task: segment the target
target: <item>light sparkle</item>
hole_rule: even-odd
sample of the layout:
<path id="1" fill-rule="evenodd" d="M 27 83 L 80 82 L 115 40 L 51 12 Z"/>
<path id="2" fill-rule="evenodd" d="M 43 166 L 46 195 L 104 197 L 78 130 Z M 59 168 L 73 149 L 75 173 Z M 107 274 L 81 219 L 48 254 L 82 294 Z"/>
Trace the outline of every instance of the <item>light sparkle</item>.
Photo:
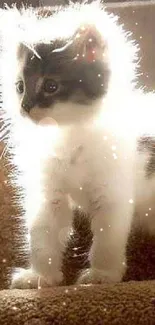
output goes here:
<path id="1" fill-rule="evenodd" d="M 117 155 L 114 153 L 113 152 L 113 157 L 116 161 L 118 159 Z"/>
<path id="2" fill-rule="evenodd" d="M 74 233 L 73 228 L 69 233 L 69 234 L 71 237 Z"/>
<path id="3" fill-rule="evenodd" d="M 81 38 L 79 37 L 81 36 L 79 32 L 76 36 L 76 38 Z"/>

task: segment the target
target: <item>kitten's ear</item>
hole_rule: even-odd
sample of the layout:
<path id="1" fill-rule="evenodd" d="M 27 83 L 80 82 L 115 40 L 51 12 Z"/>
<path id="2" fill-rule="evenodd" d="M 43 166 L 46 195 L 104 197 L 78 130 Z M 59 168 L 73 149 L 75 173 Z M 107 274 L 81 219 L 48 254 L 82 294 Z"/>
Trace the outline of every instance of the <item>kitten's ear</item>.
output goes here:
<path id="1" fill-rule="evenodd" d="M 90 63 L 94 61 L 95 60 L 102 60 L 103 58 L 103 54 L 105 50 L 105 43 L 103 38 L 99 31 L 97 30 L 95 26 L 87 25 L 83 25 L 83 26 L 79 28 L 75 35 L 74 42 L 77 52 L 75 59 L 78 60 L 84 60 Z"/>

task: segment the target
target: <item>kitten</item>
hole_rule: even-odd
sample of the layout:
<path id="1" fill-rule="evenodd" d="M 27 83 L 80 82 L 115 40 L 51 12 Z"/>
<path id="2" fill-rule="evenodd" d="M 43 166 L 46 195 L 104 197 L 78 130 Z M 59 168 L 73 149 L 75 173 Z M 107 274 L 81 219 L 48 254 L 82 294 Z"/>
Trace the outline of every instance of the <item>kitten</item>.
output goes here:
<path id="1" fill-rule="evenodd" d="M 134 175 L 136 146 L 135 95 L 136 62 L 137 48 L 132 42 L 128 40 L 128 36 L 118 24 L 116 18 L 108 14 L 97 1 L 89 5 L 85 4 L 70 5 L 64 8 L 42 8 L 35 10 L 31 8 L 21 10 L 11 9 L 4 13 L 5 24 L 9 23 L 9 27 L 4 34 L 2 59 L 3 98 L 5 113 L 5 119 L 11 120 L 9 144 L 13 153 L 13 162 L 19 169 L 15 180 L 19 186 L 23 188 L 20 205 L 24 206 L 26 223 L 29 231 L 31 258 L 31 269 L 22 271 L 18 276 L 13 278 L 12 287 L 23 288 L 38 286 L 38 278 L 41 282 L 41 286 L 53 286 L 61 283 L 63 278 L 62 269 L 62 260 L 72 227 L 74 209 L 77 208 L 89 216 L 93 235 L 93 241 L 89 256 L 90 268 L 82 271 L 78 279 L 78 283 L 99 283 L 120 281 L 125 271 L 126 258 L 125 253 L 127 240 L 133 216 L 134 188 L 135 179 Z"/>

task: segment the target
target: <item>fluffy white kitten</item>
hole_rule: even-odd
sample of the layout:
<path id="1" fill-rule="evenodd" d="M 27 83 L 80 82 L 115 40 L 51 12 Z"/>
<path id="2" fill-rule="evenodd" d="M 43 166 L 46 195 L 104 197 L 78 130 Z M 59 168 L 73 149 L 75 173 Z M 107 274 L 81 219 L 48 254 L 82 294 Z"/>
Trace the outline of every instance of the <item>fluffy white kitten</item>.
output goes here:
<path id="1" fill-rule="evenodd" d="M 77 208 L 87 214 L 91 221 L 91 228 L 93 235 L 93 243 L 89 254 L 90 268 L 82 271 L 77 283 L 101 283 L 121 280 L 125 270 L 126 259 L 125 254 L 127 240 L 132 220 L 134 203 L 135 161 L 137 126 L 136 113 L 137 105 L 134 91 L 136 66 L 135 61 L 137 49 L 132 42 L 127 40 L 128 36 L 118 24 L 116 17 L 109 15 L 101 5 L 95 2 L 91 4 L 71 5 L 65 8 L 24 9 L 19 12 L 15 8 L 1 13 L 1 25 L 10 26 L 2 32 L 3 44 L 2 60 L 3 98 L 5 114 L 5 120 L 11 121 L 9 142 L 13 155 L 13 163 L 18 166 L 19 172 L 13 180 L 24 189 L 20 204 L 24 205 L 25 216 L 30 238 L 31 270 L 24 270 L 13 279 L 12 286 L 20 288 L 37 287 L 39 278 L 42 286 L 47 285 L 51 286 L 60 284 L 63 278 L 62 269 L 62 259 L 72 227 L 73 217 L 73 210 Z"/>

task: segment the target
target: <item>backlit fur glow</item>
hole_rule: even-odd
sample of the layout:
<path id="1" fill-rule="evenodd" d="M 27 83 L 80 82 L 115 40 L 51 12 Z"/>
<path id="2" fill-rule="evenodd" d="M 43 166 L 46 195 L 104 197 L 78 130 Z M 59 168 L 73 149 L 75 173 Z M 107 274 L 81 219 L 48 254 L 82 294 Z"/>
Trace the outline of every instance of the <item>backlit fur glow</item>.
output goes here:
<path id="1" fill-rule="evenodd" d="M 16 51 L 16 47 L 19 43 L 23 43 L 33 50 L 33 46 L 38 43 L 49 43 L 58 38 L 65 39 L 71 38 L 79 27 L 84 25 L 94 25 L 103 37 L 104 41 L 108 48 L 108 59 L 112 73 L 111 82 L 112 82 L 111 87 L 116 87 L 117 83 L 120 85 L 120 81 L 123 88 L 132 84 L 131 81 L 135 81 L 135 66 L 133 62 L 136 58 L 137 46 L 132 46 L 132 42 L 126 41 L 130 33 L 124 33 L 122 27 L 117 25 L 117 17 L 107 14 L 106 12 L 98 2 L 95 2 L 90 5 L 85 4 L 81 5 L 77 4 L 66 8 L 55 14 L 50 17 L 39 19 L 36 14 L 34 9 L 23 9 L 21 13 L 15 8 L 9 10 L 6 12 L 2 11 L 1 16 L 1 23 L 2 27 L 9 26 L 5 32 L 5 37 L 6 49 L 8 49 L 8 44 L 13 46 L 8 50 Z M 125 42 L 127 46 L 123 46 Z M 119 91 L 120 87 L 119 88 L 115 91 Z M 54 27 L 49 28 L 50 25 Z M 12 59 L 11 61 L 11 67 L 12 65 Z"/>
<path id="2" fill-rule="evenodd" d="M 116 17 L 109 15 L 98 1 L 91 4 L 72 5 L 60 10 L 51 16 L 42 18 L 38 17 L 34 9 L 24 9 L 20 12 L 15 8 L 5 11 L 1 11 L 0 24 L 3 51 L 1 57 L 4 122 L 9 129 L 8 145 L 13 155 L 13 163 L 18 167 L 19 171 L 13 178 L 13 182 L 22 187 L 24 197 L 19 202 L 24 208 L 24 217 L 30 234 L 31 258 L 31 270 L 21 272 L 13 281 L 13 287 L 27 288 L 31 282 L 32 287 L 36 287 L 40 278 L 49 285 L 59 284 L 62 279 L 61 265 L 62 261 L 62 255 L 67 244 L 68 236 L 72 228 L 73 215 L 71 208 L 77 206 L 92 217 L 91 229 L 94 235 L 94 239 L 90 254 L 91 269 L 83 272 L 78 281 L 78 283 L 120 281 L 125 270 L 125 249 L 133 214 L 133 205 L 130 200 L 134 201 L 135 163 L 136 141 L 138 136 L 146 129 L 153 130 L 153 123 L 148 121 L 145 111 L 145 104 L 147 100 L 141 100 L 142 90 L 135 92 L 137 47 L 133 42 L 128 40 L 128 34 L 118 25 Z M 35 45 L 41 43 L 48 44 L 56 39 L 65 39 L 68 45 L 79 28 L 84 31 L 85 26 L 94 26 L 98 32 L 105 45 L 103 60 L 108 66 L 110 73 L 107 94 L 91 102 L 89 106 L 69 101 L 56 103 L 53 107 L 44 108 L 34 107 L 28 116 L 21 111 L 15 88 L 16 77 L 20 69 L 20 63 L 17 59 L 17 49 L 20 43 L 25 45 L 32 50 L 32 54 L 42 60 L 41 56 L 35 51 Z M 154 98 L 150 93 L 148 97 L 152 106 Z M 140 111 L 143 122 L 138 124 Z"/>

